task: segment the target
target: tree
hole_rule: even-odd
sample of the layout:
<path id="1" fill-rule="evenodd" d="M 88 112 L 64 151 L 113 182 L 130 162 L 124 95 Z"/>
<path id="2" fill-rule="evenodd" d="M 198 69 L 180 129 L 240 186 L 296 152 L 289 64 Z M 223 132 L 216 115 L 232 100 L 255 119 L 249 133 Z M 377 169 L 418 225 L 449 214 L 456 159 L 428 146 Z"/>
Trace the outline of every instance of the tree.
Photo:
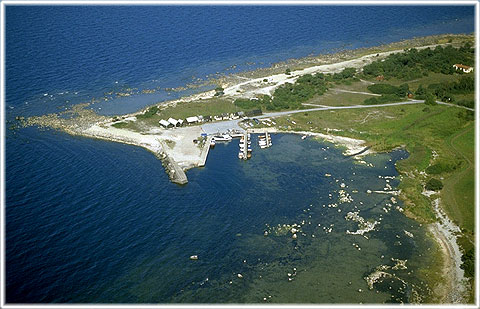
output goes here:
<path id="1" fill-rule="evenodd" d="M 216 94 L 215 92 L 215 96 L 220 96 L 224 94 L 224 88 L 219 86 L 220 87 L 215 88 Z"/>
<path id="2" fill-rule="evenodd" d="M 422 84 L 420 84 L 415 92 L 415 94 L 416 98 L 420 99 L 424 99 L 426 94 L 426 90 L 424 89 Z"/>
<path id="3" fill-rule="evenodd" d="M 425 95 L 425 104 L 428 105 L 435 105 L 437 104 L 435 100 L 435 97 L 431 92 L 427 92 Z"/>
<path id="4" fill-rule="evenodd" d="M 438 191 L 442 189 L 443 188 L 443 184 L 440 180 L 433 178 L 432 178 L 426 183 L 425 188 L 426 190 L 433 191 Z"/>

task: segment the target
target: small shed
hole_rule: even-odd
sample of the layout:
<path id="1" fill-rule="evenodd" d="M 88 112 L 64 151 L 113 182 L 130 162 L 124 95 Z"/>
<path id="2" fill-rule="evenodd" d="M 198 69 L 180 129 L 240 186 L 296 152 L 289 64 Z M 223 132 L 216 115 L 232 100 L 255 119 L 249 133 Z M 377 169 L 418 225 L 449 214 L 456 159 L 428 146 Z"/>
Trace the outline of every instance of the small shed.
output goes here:
<path id="1" fill-rule="evenodd" d="M 162 119 L 162 120 L 159 121 L 159 124 L 166 128 L 171 127 L 172 125 L 171 123 L 167 121 Z"/>
<path id="2" fill-rule="evenodd" d="M 189 124 L 197 123 L 198 121 L 198 117 L 196 116 L 191 116 L 193 117 L 188 117 L 186 118 L 186 122 Z"/>
<path id="3" fill-rule="evenodd" d="M 174 126 L 175 127 L 177 126 L 178 122 L 176 119 L 170 118 L 169 117 L 168 122 Z"/>

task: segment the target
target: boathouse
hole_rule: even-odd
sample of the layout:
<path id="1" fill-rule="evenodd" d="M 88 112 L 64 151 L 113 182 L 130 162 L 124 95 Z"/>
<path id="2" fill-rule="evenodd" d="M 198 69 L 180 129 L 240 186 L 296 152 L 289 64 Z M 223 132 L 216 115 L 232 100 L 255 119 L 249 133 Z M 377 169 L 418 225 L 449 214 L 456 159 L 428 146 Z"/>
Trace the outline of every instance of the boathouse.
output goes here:
<path id="1" fill-rule="evenodd" d="M 186 120 L 187 124 L 192 124 L 197 123 L 199 119 L 198 118 L 197 116 L 193 116 L 191 117 L 187 117 Z"/>
<path id="2" fill-rule="evenodd" d="M 162 120 L 159 121 L 159 124 L 165 128 L 167 128 L 173 126 L 171 123 L 167 121 L 162 119 Z"/>
<path id="3" fill-rule="evenodd" d="M 176 119 L 170 118 L 169 117 L 168 122 L 174 126 L 175 128 L 178 124 L 178 121 Z"/>

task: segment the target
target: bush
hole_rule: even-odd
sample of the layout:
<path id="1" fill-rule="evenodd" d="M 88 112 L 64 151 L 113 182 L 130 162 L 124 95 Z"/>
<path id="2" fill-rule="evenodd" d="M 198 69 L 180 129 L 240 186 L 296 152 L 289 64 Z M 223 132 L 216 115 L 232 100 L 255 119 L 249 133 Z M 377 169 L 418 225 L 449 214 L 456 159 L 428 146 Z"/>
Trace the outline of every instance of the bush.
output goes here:
<path id="1" fill-rule="evenodd" d="M 291 69 L 289 68 L 287 68 L 285 72 L 286 75 L 290 75 L 291 73 Z"/>
<path id="2" fill-rule="evenodd" d="M 475 107 L 475 103 L 474 100 L 464 100 L 466 99 L 459 101 L 455 104 L 466 107 L 474 109 L 473 108 Z"/>
<path id="3" fill-rule="evenodd" d="M 259 108 L 261 104 L 260 100 L 255 100 L 245 99 L 239 98 L 241 99 L 237 99 L 234 101 L 234 105 L 238 106 L 239 108 L 247 110 L 257 108 Z"/>
<path id="4" fill-rule="evenodd" d="M 144 118 L 149 118 L 155 115 L 156 115 L 159 110 L 160 109 L 156 106 L 151 106 L 153 107 L 148 108 L 143 115 L 139 115 L 136 117 L 141 119 Z"/>
<path id="5" fill-rule="evenodd" d="M 438 191 L 442 189 L 443 188 L 443 184 L 440 180 L 433 178 L 432 178 L 426 183 L 425 188 L 426 190 L 433 191 Z"/>
<path id="6" fill-rule="evenodd" d="M 367 89 L 376 94 L 395 94 L 398 90 L 398 88 L 392 85 L 388 84 L 375 84 L 367 86 Z"/>
<path id="7" fill-rule="evenodd" d="M 435 98 L 436 97 L 432 94 L 433 93 L 427 92 L 425 96 L 425 104 L 428 105 L 437 105 Z"/>
<path id="8" fill-rule="evenodd" d="M 363 104 L 366 105 L 372 105 L 389 103 L 398 102 L 403 100 L 397 96 L 393 94 L 384 94 L 380 97 L 374 97 L 366 99 L 365 99 Z"/>
<path id="9" fill-rule="evenodd" d="M 216 87 L 218 88 L 215 88 L 215 92 L 216 90 L 215 96 L 220 96 L 224 94 L 224 88 L 220 87 Z"/>
<path id="10" fill-rule="evenodd" d="M 440 174 L 443 173 L 450 172 L 456 169 L 456 165 L 452 163 L 442 162 L 441 162 L 428 166 L 425 171 L 429 174 L 434 175 Z"/>

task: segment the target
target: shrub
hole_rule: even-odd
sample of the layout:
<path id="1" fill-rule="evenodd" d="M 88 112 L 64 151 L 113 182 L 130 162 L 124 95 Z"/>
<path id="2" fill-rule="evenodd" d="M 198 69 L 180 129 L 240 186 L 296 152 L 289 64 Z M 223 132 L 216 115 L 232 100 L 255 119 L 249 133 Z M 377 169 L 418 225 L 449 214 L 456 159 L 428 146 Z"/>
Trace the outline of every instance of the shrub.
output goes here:
<path id="1" fill-rule="evenodd" d="M 467 100 L 463 99 L 465 100 L 461 100 L 456 103 L 458 105 L 470 108 L 474 108 L 475 107 L 475 103 L 474 100 Z"/>
<path id="2" fill-rule="evenodd" d="M 379 94 L 395 94 L 398 90 L 398 88 L 392 85 L 388 84 L 375 84 L 368 86 L 367 89 L 374 93 Z"/>
<path id="3" fill-rule="evenodd" d="M 160 109 L 156 106 L 151 106 L 153 107 L 148 108 L 143 115 L 138 115 L 137 118 L 149 118 L 155 115 L 159 110 Z"/>
<path id="4" fill-rule="evenodd" d="M 425 189 L 431 191 L 438 191 L 442 189 L 443 187 L 443 183 L 439 180 L 434 178 L 430 178 L 432 179 L 428 180 L 425 186 Z"/>
<path id="5" fill-rule="evenodd" d="M 215 96 L 220 96 L 224 94 L 224 88 L 222 87 L 217 87 L 216 89 L 215 87 L 216 94 L 215 92 Z"/>
<path id="6" fill-rule="evenodd" d="M 437 103 L 436 103 L 434 95 L 430 92 L 427 92 L 425 96 L 425 104 L 428 105 L 437 105 Z"/>
<path id="7" fill-rule="evenodd" d="M 441 162 L 428 166 L 425 171 L 429 174 L 434 175 L 452 171 L 455 169 L 456 169 L 456 165 L 452 163 L 442 162 Z"/>

